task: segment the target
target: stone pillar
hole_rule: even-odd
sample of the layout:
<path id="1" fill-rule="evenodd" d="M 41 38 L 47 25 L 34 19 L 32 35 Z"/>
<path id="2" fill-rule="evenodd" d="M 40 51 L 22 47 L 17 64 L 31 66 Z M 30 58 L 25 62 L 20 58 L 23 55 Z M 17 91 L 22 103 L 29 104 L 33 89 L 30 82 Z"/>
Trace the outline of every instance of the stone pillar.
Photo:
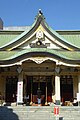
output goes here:
<path id="1" fill-rule="evenodd" d="M 80 75 L 78 75 L 78 93 L 80 93 Z"/>
<path id="2" fill-rule="evenodd" d="M 23 72 L 21 67 L 20 66 L 17 68 L 18 74 L 18 78 L 17 91 L 17 105 L 21 105 L 23 102 Z"/>
<path id="3" fill-rule="evenodd" d="M 55 71 L 55 99 L 56 105 L 60 105 L 60 96 L 61 98 L 60 93 L 60 67 L 58 66 L 56 66 Z"/>
<path id="4" fill-rule="evenodd" d="M 78 92 L 77 96 L 78 102 L 78 106 L 80 106 L 80 75 L 78 75 Z"/>
<path id="5" fill-rule="evenodd" d="M 55 94 L 56 104 L 59 105 L 60 105 L 60 77 L 56 75 L 55 78 Z"/>

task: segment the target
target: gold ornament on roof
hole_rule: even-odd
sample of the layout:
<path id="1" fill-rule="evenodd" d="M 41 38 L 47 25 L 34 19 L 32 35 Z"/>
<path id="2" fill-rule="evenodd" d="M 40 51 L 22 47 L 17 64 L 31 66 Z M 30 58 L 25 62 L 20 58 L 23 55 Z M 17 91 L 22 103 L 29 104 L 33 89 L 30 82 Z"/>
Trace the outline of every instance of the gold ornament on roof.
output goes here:
<path id="1" fill-rule="evenodd" d="M 40 39 L 43 38 L 43 32 L 40 30 L 36 32 L 36 38 Z"/>

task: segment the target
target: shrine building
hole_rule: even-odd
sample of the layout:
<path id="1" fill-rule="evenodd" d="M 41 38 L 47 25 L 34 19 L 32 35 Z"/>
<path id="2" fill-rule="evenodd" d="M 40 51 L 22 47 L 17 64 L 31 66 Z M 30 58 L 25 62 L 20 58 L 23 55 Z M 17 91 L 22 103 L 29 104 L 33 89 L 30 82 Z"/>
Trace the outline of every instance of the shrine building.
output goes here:
<path id="1" fill-rule="evenodd" d="M 32 25 L 31 26 L 15 27 L 17 26 L 9 27 L 5 27 L 3 26 L 3 22 L 0 18 L 0 93 L 1 99 L 2 99 L 7 103 L 11 103 L 15 102 L 18 104 L 24 104 L 26 98 L 30 105 L 39 103 L 38 102 L 37 96 L 38 98 L 37 91 L 41 89 L 41 104 L 47 105 L 49 103 L 54 103 L 58 105 L 62 102 L 69 101 L 77 97 L 77 93 L 80 93 L 80 31 L 78 30 L 54 30 L 48 25 L 44 16 L 41 10 L 40 9 Z"/>

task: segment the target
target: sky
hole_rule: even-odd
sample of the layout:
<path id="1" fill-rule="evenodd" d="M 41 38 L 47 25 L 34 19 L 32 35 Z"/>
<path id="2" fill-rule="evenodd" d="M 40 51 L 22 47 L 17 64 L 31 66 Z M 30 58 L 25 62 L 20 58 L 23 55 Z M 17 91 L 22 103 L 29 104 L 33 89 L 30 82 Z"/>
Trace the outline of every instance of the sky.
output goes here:
<path id="1" fill-rule="evenodd" d="M 38 13 L 39 9 L 41 9 L 46 19 L 46 21 L 50 27 L 51 27 L 55 30 L 80 30 L 80 0 L 0 0 L 0 16 L 2 19 L 4 23 L 4 26 L 27 26 L 32 25 L 35 19 L 35 17 Z"/>

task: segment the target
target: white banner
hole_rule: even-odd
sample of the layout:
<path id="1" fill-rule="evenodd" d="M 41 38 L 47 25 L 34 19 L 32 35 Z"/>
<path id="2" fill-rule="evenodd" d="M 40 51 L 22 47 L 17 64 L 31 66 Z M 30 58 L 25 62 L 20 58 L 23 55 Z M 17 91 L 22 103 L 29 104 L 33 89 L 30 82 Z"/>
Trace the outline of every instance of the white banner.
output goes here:
<path id="1" fill-rule="evenodd" d="M 17 103 L 23 103 L 23 82 L 18 82 L 18 86 L 17 97 Z"/>
<path id="2" fill-rule="evenodd" d="M 77 93 L 77 100 L 79 103 L 80 99 L 80 93 Z"/>

